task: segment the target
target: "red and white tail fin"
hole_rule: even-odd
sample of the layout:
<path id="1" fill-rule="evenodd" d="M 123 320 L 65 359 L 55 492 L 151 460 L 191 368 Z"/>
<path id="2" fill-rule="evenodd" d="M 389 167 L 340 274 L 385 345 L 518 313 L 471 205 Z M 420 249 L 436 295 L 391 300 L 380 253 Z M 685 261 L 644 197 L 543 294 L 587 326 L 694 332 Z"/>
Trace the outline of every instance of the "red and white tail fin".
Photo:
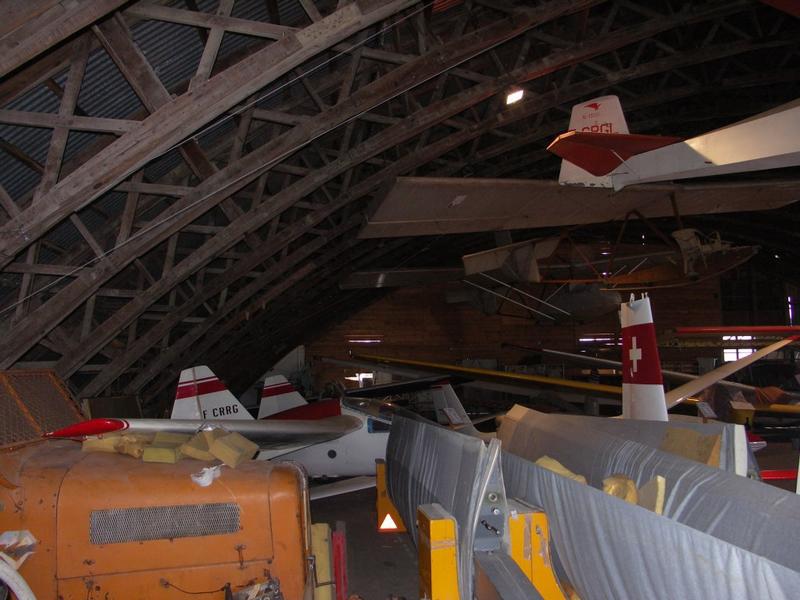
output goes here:
<path id="1" fill-rule="evenodd" d="M 573 106 L 569 126 L 570 131 L 597 133 L 605 133 L 628 134 L 629 131 L 618 96 L 610 95 L 593 99 Z M 596 176 L 566 160 L 562 160 L 559 178 L 559 183 L 563 185 L 579 185 L 599 187 L 613 187 L 609 176 Z"/>
<path id="2" fill-rule="evenodd" d="M 279 374 L 273 374 L 266 377 L 264 381 L 258 415 L 258 420 L 286 410 L 299 406 L 307 404 L 306 400 L 284 376 Z"/>
<path id="3" fill-rule="evenodd" d="M 181 372 L 171 415 L 171 419 L 223 419 L 230 420 L 234 419 L 249 420 L 253 418 L 246 409 L 231 393 L 220 379 L 205 364 L 185 369 Z"/>
<path id="4" fill-rule="evenodd" d="M 650 301 L 646 295 L 637 300 L 631 295 L 630 301 L 620 305 L 620 318 L 622 329 L 623 412 L 623 418 L 663 421 L 668 420 L 663 382 Z"/>

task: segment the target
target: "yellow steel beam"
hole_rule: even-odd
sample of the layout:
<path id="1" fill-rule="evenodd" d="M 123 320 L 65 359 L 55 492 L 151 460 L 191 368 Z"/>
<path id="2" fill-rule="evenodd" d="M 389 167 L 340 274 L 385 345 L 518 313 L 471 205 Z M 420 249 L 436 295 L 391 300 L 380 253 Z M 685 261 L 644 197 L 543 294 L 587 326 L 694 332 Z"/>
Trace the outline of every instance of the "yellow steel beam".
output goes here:
<path id="1" fill-rule="evenodd" d="M 419 505 L 417 512 L 419 582 L 419 597 L 431 600 L 459 600 L 456 535 L 456 520 L 440 504 Z"/>
<path id="2" fill-rule="evenodd" d="M 376 459 L 376 500 L 377 524 L 378 530 L 382 532 L 392 532 L 394 533 L 407 531 L 405 524 L 396 507 L 388 494 L 388 489 L 386 481 L 386 465 L 384 459 Z"/>
<path id="3" fill-rule="evenodd" d="M 549 523 L 545 513 L 534 509 L 516 501 L 509 501 L 510 516 L 508 522 L 509 544 L 508 553 L 535 587 L 544 600 L 565 600 L 566 597 L 553 570 L 550 553 L 549 538 Z"/>

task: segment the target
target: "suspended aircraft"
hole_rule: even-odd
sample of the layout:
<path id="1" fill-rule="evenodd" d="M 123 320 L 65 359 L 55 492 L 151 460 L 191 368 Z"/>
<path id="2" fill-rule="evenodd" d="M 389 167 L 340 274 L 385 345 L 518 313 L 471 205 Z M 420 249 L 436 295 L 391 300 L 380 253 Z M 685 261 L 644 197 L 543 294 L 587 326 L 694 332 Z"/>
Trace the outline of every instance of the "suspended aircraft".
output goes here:
<path id="1" fill-rule="evenodd" d="M 800 199 L 800 184 L 795 180 L 759 180 L 670 183 L 675 180 L 763 170 L 800 165 L 800 99 L 735 124 L 684 141 L 674 137 L 630 134 L 617 96 L 606 96 L 585 101 L 573 108 L 568 132 L 553 140 L 548 149 L 563 158 L 559 181 L 436 177 L 398 177 L 376 205 L 358 236 L 362 238 L 403 237 L 595 224 L 626 220 L 633 210 L 648 218 L 747 211 L 777 208 Z"/>
<path id="2" fill-rule="evenodd" d="M 559 178 L 561 184 L 612 187 L 617 191 L 634 183 L 657 182 L 779 168 L 800 165 L 800 99 L 717 130 L 686 140 L 668 136 L 630 134 L 617 96 L 609 95 L 573 106 L 568 132 L 559 135 L 547 149 L 564 159 Z"/>

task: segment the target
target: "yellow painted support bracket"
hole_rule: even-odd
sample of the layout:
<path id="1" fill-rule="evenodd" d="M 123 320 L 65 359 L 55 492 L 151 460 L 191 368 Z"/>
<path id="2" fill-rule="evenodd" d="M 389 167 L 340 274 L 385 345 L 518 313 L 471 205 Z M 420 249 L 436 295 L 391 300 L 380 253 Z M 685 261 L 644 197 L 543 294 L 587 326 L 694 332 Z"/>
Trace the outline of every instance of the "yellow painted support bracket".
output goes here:
<path id="1" fill-rule="evenodd" d="M 314 600 L 333 600 L 334 596 L 334 589 L 333 572 L 331 558 L 331 541 L 330 537 L 331 533 L 330 525 L 326 523 L 317 523 L 312 525 L 311 529 L 312 545 L 312 552 L 314 556 L 314 566 L 316 572 L 314 594 Z"/>
<path id="2" fill-rule="evenodd" d="M 516 501 L 511 500 L 509 504 L 508 532 L 509 536 L 509 554 L 522 571 L 528 578 L 544 600 L 564 600 L 568 597 L 564 593 L 553 570 L 550 553 L 549 538 L 549 523 L 545 513 Z"/>
<path id="3" fill-rule="evenodd" d="M 384 459 L 376 459 L 376 485 L 377 497 L 376 501 L 377 523 L 378 530 L 382 532 L 402 533 L 407 531 L 406 527 L 397 509 L 388 494 L 386 478 L 386 465 Z"/>
<path id="4" fill-rule="evenodd" d="M 417 510 L 418 560 L 420 581 L 419 586 L 419 597 L 424 600 L 459 600 L 456 534 L 456 523 L 454 517 L 438 504 L 420 505 Z"/>

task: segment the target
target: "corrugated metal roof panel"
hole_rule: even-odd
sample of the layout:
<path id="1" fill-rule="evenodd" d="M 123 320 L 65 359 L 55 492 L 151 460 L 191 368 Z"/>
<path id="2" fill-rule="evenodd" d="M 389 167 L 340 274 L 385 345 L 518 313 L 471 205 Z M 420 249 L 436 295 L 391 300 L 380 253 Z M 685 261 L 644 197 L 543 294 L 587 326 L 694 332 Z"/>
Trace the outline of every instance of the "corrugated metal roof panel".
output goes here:
<path id="1" fill-rule="evenodd" d="M 194 73 L 203 51 L 203 47 L 194 27 L 158 21 L 141 21 L 132 27 L 131 31 L 134 40 L 145 56 L 158 77 L 167 89 L 171 89 L 190 78 Z"/>
<path id="2" fill-rule="evenodd" d="M 86 113 L 92 116 L 114 118 L 129 118 L 143 107 L 135 93 L 106 52 L 98 49 L 90 54 L 79 97 L 78 104 Z"/>

